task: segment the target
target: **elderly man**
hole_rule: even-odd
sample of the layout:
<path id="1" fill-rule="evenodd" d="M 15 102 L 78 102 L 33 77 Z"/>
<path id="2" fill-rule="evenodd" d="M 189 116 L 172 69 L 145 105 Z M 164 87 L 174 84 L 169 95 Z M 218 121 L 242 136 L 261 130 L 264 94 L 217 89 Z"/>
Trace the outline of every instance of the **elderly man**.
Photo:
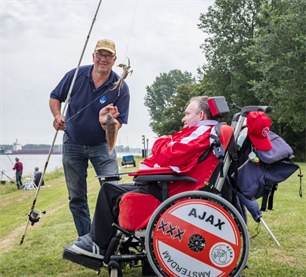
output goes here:
<path id="1" fill-rule="evenodd" d="M 209 107 L 207 103 L 208 97 L 203 96 L 193 98 L 185 111 L 185 115 L 182 121 L 184 124 L 184 129 L 180 132 L 176 133 L 171 136 L 165 136 L 158 139 L 155 143 L 152 149 L 153 156 L 143 161 L 140 167 L 170 167 L 173 171 L 180 172 L 189 171 L 192 167 L 196 165 L 198 157 L 209 147 L 209 137 L 212 127 L 216 125 L 217 121 L 213 120 Z M 72 247 L 76 251 L 85 255 L 100 259 L 103 259 L 106 250 L 113 234 L 112 223 L 117 222 L 119 209 L 114 209 L 118 204 L 122 195 L 130 191 L 148 194 L 148 192 L 144 187 L 127 184 L 114 185 L 105 182 L 101 187 L 97 201 L 96 208 L 90 233 L 84 236 L 80 237 L 74 243 Z"/>
<path id="2" fill-rule="evenodd" d="M 112 69 L 117 58 L 116 53 L 115 43 L 108 39 L 103 39 L 98 41 L 92 55 L 93 61 L 93 65 L 88 65 L 80 67 L 74 84 L 65 117 L 62 117 L 61 110 L 61 103 L 66 101 L 67 97 L 76 69 L 74 69 L 67 73 L 50 95 L 50 108 L 54 118 L 53 125 L 56 130 L 64 130 L 63 141 L 63 158 L 62 158 L 69 198 L 69 206 L 72 213 L 77 231 L 79 236 L 83 236 L 89 232 L 91 228 L 91 221 L 87 198 L 87 182 L 86 184 L 88 161 L 90 161 L 98 175 L 118 173 L 118 166 L 116 152 L 114 151 L 110 155 L 108 144 L 106 138 L 106 127 L 105 123 L 107 114 L 111 114 L 119 128 L 128 121 L 129 103 L 130 98 L 129 89 L 125 81 L 119 95 L 118 91 L 120 86 L 114 89 L 114 83 L 120 78 Z"/>

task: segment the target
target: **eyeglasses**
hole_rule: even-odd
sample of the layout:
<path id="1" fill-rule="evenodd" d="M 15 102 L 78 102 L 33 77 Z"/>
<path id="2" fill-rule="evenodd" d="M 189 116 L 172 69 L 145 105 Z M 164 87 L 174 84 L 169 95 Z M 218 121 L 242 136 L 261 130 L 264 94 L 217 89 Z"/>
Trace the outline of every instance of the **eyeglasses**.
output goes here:
<path id="1" fill-rule="evenodd" d="M 103 57 L 107 60 L 111 60 L 114 56 L 115 55 L 106 54 L 108 55 L 97 53 L 99 52 L 96 52 L 94 53 L 96 58 L 98 59 L 102 59 Z"/>

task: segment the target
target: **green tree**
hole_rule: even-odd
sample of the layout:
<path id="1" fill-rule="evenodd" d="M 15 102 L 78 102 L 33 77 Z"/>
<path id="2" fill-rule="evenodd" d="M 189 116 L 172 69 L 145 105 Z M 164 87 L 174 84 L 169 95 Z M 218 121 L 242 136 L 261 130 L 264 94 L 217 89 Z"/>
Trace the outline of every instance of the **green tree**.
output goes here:
<path id="1" fill-rule="evenodd" d="M 172 70 L 168 73 L 161 73 L 159 77 L 157 77 L 151 86 L 146 87 L 147 92 L 145 96 L 145 101 L 144 103 L 147 107 L 151 118 L 150 121 L 150 125 L 153 131 L 157 134 L 159 133 L 159 125 L 164 119 L 163 111 L 171 106 L 169 99 L 177 94 L 177 89 L 180 85 L 185 84 L 191 84 L 195 82 L 194 78 L 193 78 L 191 73 L 185 72 L 183 73 L 179 70 Z"/>
<path id="2" fill-rule="evenodd" d="M 183 84 L 177 88 L 177 93 L 173 97 L 168 99 L 169 107 L 164 110 L 163 114 L 163 118 L 162 122 L 156 124 L 155 126 L 156 132 L 158 136 L 167 135 L 171 135 L 183 129 L 183 124 L 181 120 L 184 116 L 184 112 L 191 98 L 192 92 L 197 85 Z"/>
<path id="3" fill-rule="evenodd" d="M 215 4 L 209 8 L 207 14 L 201 14 L 199 28 L 209 35 L 201 46 L 205 54 L 207 62 L 200 71 L 202 78 L 197 94 L 202 92 L 209 96 L 224 95 L 228 101 L 235 103 L 239 106 L 252 105 L 271 105 L 274 111 L 268 115 L 273 120 L 271 129 L 279 134 L 291 145 L 298 160 L 305 160 L 305 82 L 305 78 L 306 12 L 306 0 L 270 0 L 235 0 L 231 1 L 223 0 L 216 0 Z"/>
<path id="4" fill-rule="evenodd" d="M 250 85 L 248 81 L 254 78 L 254 69 L 247 67 L 247 58 L 244 54 L 244 48 L 250 46 L 255 33 L 257 18 L 260 8 L 261 2 L 267 2 L 267 0 L 234 0 L 230 1 L 224 0 L 216 0 L 214 5 L 209 7 L 207 13 L 200 15 L 200 23 L 198 27 L 209 36 L 200 47 L 205 54 L 207 62 L 203 65 L 202 72 L 205 91 L 204 94 L 212 96 L 223 95 L 228 101 L 235 102 L 240 105 L 258 104 L 258 100 L 253 95 L 249 93 Z"/>
<path id="5" fill-rule="evenodd" d="M 0 146 L 0 150 L 4 150 L 2 151 L 4 154 L 4 151 L 9 150 L 13 149 L 12 148 L 12 145 L 3 144 L 1 145 Z"/>
<path id="6" fill-rule="evenodd" d="M 282 128 L 278 128 L 285 131 L 286 126 L 296 132 L 305 132 L 306 120 L 305 122 L 306 94 L 306 74 L 305 70 L 306 56 L 306 0 L 294 0 L 288 1 L 280 0 L 267 4 L 263 5 L 259 18 L 261 25 L 258 29 L 252 45 L 247 49 L 247 54 L 249 67 L 256 71 L 262 78 L 255 80 L 250 80 L 251 90 L 257 99 L 262 103 L 269 103 L 273 108 L 272 118 L 274 122 L 281 124 Z"/>

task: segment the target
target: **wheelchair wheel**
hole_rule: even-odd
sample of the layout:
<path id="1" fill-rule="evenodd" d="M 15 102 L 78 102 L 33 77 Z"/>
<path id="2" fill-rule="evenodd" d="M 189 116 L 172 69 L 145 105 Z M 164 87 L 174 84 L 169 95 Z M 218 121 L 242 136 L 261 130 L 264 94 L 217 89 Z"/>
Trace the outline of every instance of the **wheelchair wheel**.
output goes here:
<path id="1" fill-rule="evenodd" d="M 234 277 L 238 277 L 245 267 L 248 258 L 249 250 L 249 238 L 247 228 L 240 214 L 229 202 L 217 195 L 211 193 L 199 191 L 191 191 L 175 195 L 163 202 L 155 211 L 151 217 L 147 227 L 145 242 L 145 246 L 149 262 L 155 273 L 159 276 L 198 276 L 223 277 L 227 276 Z"/>

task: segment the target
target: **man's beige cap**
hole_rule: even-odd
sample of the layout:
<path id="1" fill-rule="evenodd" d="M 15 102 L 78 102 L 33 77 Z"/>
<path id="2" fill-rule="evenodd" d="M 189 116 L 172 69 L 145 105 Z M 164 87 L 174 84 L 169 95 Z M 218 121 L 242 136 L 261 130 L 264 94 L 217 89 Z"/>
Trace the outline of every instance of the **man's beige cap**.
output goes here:
<path id="1" fill-rule="evenodd" d="M 96 45 L 95 50 L 95 51 L 98 50 L 107 50 L 114 54 L 116 53 L 115 43 L 111 40 L 107 39 L 101 39 L 103 40 L 99 40 Z"/>

